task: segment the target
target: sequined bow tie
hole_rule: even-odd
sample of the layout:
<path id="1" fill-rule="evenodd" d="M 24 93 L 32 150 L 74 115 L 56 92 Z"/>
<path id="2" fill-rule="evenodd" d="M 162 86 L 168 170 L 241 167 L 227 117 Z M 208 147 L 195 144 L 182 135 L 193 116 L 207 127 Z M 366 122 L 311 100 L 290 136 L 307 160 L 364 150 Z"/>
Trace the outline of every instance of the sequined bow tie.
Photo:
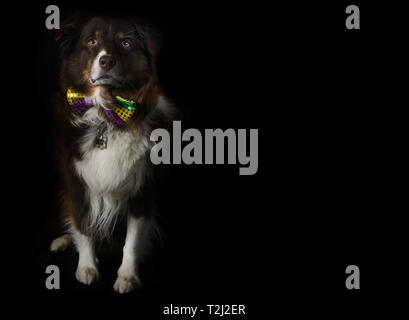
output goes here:
<path id="1" fill-rule="evenodd" d="M 115 96 L 116 103 L 112 109 L 104 109 L 105 114 L 112 123 L 117 131 L 122 128 L 125 124 L 132 116 L 135 110 L 135 101 L 125 99 L 119 96 Z M 75 91 L 71 86 L 67 91 L 67 100 L 72 110 L 76 115 L 81 116 L 88 110 L 93 107 L 93 103 L 89 100 L 85 99 L 85 97 L 82 93 Z"/>

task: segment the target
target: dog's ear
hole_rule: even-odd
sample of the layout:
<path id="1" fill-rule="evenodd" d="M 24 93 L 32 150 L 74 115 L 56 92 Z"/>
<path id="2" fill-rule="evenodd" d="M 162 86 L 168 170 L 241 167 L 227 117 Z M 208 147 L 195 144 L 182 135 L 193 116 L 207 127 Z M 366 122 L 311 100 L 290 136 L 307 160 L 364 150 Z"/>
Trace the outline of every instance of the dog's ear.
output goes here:
<path id="1" fill-rule="evenodd" d="M 85 19 L 84 15 L 80 13 L 75 13 L 64 21 L 61 26 L 61 28 L 57 31 L 56 36 L 56 40 L 59 47 L 60 51 L 63 56 L 67 54 L 73 50 L 80 36 L 81 28 L 84 23 Z"/>
<path id="2" fill-rule="evenodd" d="M 149 59 L 155 61 L 157 57 L 159 52 L 160 40 L 160 34 L 153 26 L 141 24 L 137 22 L 134 22 L 136 32 L 139 43 L 143 52 L 147 57 Z"/>

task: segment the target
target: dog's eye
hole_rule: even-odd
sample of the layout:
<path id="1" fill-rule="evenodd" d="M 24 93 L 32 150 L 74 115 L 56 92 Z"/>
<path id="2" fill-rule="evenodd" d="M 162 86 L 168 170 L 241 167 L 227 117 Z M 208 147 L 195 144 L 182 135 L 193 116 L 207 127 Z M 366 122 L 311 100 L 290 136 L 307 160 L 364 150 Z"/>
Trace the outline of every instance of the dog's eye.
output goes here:
<path id="1" fill-rule="evenodd" d="M 131 47 L 131 41 L 126 39 L 121 42 L 121 43 L 124 48 L 128 48 Z"/>
<path id="2" fill-rule="evenodd" d="M 97 44 L 97 40 L 93 38 L 92 38 L 88 40 L 88 45 L 91 46 L 91 47 L 96 45 Z"/>

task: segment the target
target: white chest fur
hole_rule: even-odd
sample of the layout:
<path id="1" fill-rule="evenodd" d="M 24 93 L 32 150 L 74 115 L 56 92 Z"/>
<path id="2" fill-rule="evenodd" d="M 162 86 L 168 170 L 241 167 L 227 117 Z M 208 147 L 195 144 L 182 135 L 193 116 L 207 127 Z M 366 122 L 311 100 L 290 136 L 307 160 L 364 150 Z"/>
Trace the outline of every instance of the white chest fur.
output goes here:
<path id="1" fill-rule="evenodd" d="M 146 155 L 149 148 L 148 139 L 144 134 L 139 131 L 132 132 L 124 131 L 108 131 L 107 136 L 108 140 L 106 149 L 101 150 L 95 147 L 96 127 L 93 127 L 83 136 L 80 142 L 80 148 L 83 153 L 83 159 L 75 162 L 75 167 L 78 175 L 82 178 L 86 185 L 90 203 L 91 211 L 89 215 L 89 227 L 92 232 L 107 235 L 111 230 L 118 215 L 127 209 L 127 200 L 137 192 L 143 183 L 146 173 L 147 159 Z"/>
<path id="2" fill-rule="evenodd" d="M 129 183 L 136 182 L 141 178 L 145 164 L 146 158 L 145 156 L 148 149 L 148 142 L 146 138 L 137 132 L 132 132 L 111 131 L 107 133 L 108 140 L 106 149 L 102 150 L 95 147 L 95 142 L 96 134 L 95 129 L 90 129 L 82 139 L 80 148 L 83 153 L 83 159 L 75 163 L 77 172 L 84 180 L 92 191 L 100 193 L 113 192 L 119 192 L 128 187 Z"/>
<path id="3" fill-rule="evenodd" d="M 154 109 L 140 125 L 138 130 L 132 131 L 118 131 L 112 130 L 112 125 L 108 124 L 107 139 L 107 148 L 102 150 L 98 149 L 95 144 L 99 124 L 106 120 L 98 113 L 98 107 L 94 107 L 89 110 L 80 118 L 75 121 L 74 125 L 85 123 L 91 127 L 79 141 L 83 159 L 75 162 L 76 171 L 86 184 L 90 205 L 90 209 L 88 226 L 91 232 L 102 237 L 109 235 L 119 214 L 127 210 L 128 199 L 136 194 L 144 182 L 148 170 L 147 166 L 148 152 L 152 146 L 149 137 L 151 129 L 149 123 L 155 117 L 156 113 L 171 114 L 172 110 L 165 98 L 160 96 Z M 98 89 L 95 96 L 89 97 L 95 105 L 103 105 Z"/>

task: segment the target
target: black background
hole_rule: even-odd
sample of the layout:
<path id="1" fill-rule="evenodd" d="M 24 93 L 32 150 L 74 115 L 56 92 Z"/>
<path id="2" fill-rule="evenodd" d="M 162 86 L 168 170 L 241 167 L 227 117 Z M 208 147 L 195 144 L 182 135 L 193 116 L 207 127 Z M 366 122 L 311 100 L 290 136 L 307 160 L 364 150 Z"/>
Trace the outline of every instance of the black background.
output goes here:
<path id="1" fill-rule="evenodd" d="M 3 28 L 3 97 L 3 153 L 5 178 L 2 271 L 4 296 L 21 303 L 42 301 L 47 309 L 60 305 L 73 312 L 86 308 L 93 314 L 118 315 L 130 312 L 141 319 L 167 319 L 160 315 L 166 305 L 246 304 L 249 319 L 264 319 L 284 311 L 289 316 L 311 314 L 328 318 L 335 314 L 351 317 L 382 309 L 386 298 L 405 288 L 405 232 L 401 220 L 405 211 L 400 204 L 406 184 L 401 167 L 404 145 L 397 143 L 403 132 L 400 96 L 404 87 L 398 77 L 403 67 L 400 63 L 403 24 L 396 7 L 355 2 L 361 9 L 361 30 L 346 30 L 345 23 L 347 2 L 276 3 L 264 4 L 254 2 L 169 4 L 117 1 L 113 3 L 51 3 L 22 5 L 2 14 L 10 18 Z M 142 267 L 144 290 L 124 296 L 113 293 L 114 275 L 120 261 L 109 262 L 101 269 L 103 280 L 88 289 L 75 282 L 76 257 L 73 249 L 54 256 L 46 251 L 53 236 L 48 227 L 56 212 L 56 177 L 52 155 L 51 98 L 56 89 L 59 63 L 54 31 L 45 29 L 45 7 L 50 4 L 58 4 L 63 19 L 79 8 L 132 12 L 157 26 L 162 35 L 162 49 L 159 61 L 159 72 L 163 87 L 181 111 L 182 128 L 259 128 L 259 169 L 255 176 L 239 176 L 239 165 L 166 165 L 170 177 L 161 184 L 159 206 L 165 243 L 152 260 Z M 61 290 L 48 291 L 45 287 L 45 266 L 57 264 L 61 271 Z M 359 265 L 361 272 L 361 290 L 345 289 L 345 268 L 351 264 Z M 404 294 L 399 294 L 394 302 L 398 305 Z"/>

